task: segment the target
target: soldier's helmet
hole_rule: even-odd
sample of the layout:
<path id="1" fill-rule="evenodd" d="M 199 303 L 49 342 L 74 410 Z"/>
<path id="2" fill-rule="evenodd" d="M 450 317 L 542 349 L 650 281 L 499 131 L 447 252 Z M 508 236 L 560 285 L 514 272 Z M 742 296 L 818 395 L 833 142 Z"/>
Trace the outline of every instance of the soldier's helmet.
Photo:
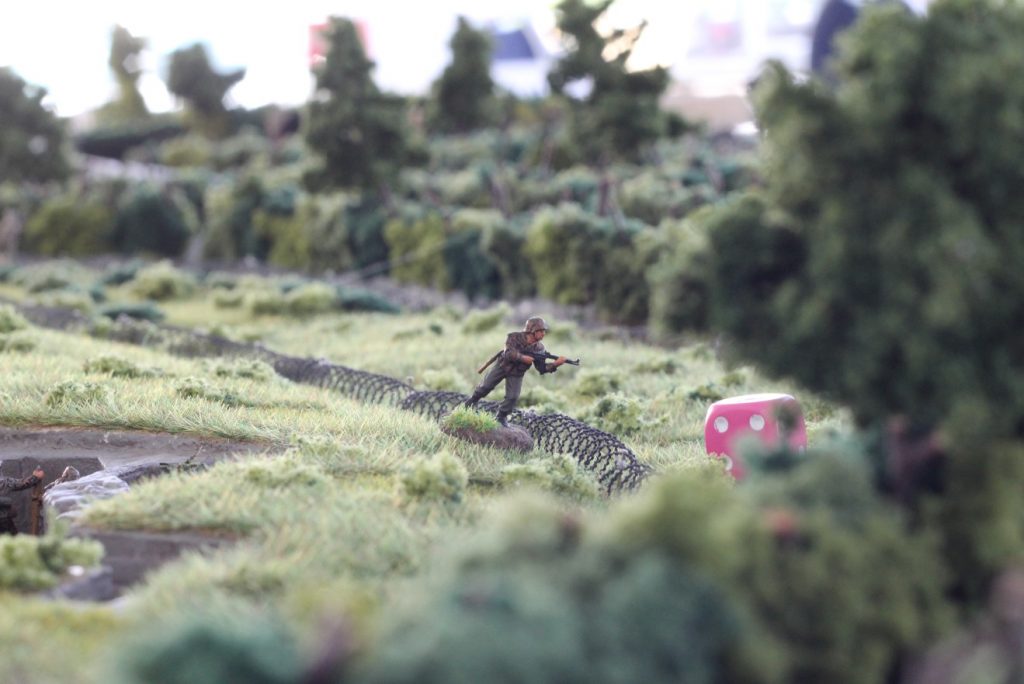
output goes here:
<path id="1" fill-rule="evenodd" d="M 525 322 L 524 332 L 531 333 L 541 330 L 548 331 L 549 329 L 543 318 L 539 317 L 531 317 Z"/>

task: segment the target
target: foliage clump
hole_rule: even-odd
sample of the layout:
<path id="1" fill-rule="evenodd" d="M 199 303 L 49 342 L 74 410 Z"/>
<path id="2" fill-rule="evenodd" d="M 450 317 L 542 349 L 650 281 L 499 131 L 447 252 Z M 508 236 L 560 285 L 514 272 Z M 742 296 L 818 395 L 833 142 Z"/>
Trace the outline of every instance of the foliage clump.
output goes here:
<path id="1" fill-rule="evenodd" d="M 89 315 L 95 308 L 95 301 L 92 294 L 76 289 L 49 291 L 33 299 L 39 304 L 45 307 L 76 310 Z"/>
<path id="2" fill-rule="evenodd" d="M 161 261 L 139 270 L 131 281 L 129 286 L 134 294 L 139 297 L 156 301 L 162 301 L 185 298 L 195 291 L 196 283 L 193 276 L 173 266 L 170 261 Z"/>
<path id="3" fill-rule="evenodd" d="M 460 504 L 464 498 L 468 482 L 468 474 L 465 466 L 460 459 L 448 452 L 443 451 L 429 458 L 418 458 L 402 470 L 398 477 L 399 494 L 405 502 L 415 502 L 449 504 Z"/>
<path id="4" fill-rule="evenodd" d="M 6 353 L 10 352 L 19 353 L 27 353 L 33 351 L 37 345 L 37 341 L 32 337 L 16 333 L 14 334 L 0 334 L 0 353 Z"/>
<path id="5" fill-rule="evenodd" d="M 107 354 L 93 358 L 85 362 L 83 369 L 86 373 L 104 374 L 114 377 L 129 378 L 133 379 L 158 377 L 162 373 L 158 369 L 142 367 L 132 361 L 116 355 Z"/>
<path id="6" fill-rule="evenodd" d="M 87 568 L 98 565 L 103 555 L 103 547 L 99 542 L 81 539 L 67 539 L 66 526 L 53 521 L 45 536 L 37 537 L 28 535 L 0 536 L 0 590 L 33 591 L 53 587 L 72 566 Z"/>
<path id="7" fill-rule="evenodd" d="M 277 621 L 246 619 L 223 612 L 205 611 L 203 615 L 181 617 L 156 629 L 146 630 L 134 637 L 130 646 L 121 650 L 117 667 L 117 681 L 123 684 L 220 684 L 224 682 L 250 682 L 254 684 L 287 684 L 301 680 L 303 675 L 297 647 L 292 636 Z"/>
<path id="8" fill-rule="evenodd" d="M 535 214 L 527 230 L 523 252 L 536 276 L 537 294 L 560 303 L 580 305 L 594 304 L 599 312 L 614 320 L 624 323 L 635 323 L 647 320 L 649 294 L 644 275 L 646 269 L 654 260 L 656 242 L 650 228 L 633 221 L 617 221 L 590 211 L 574 203 L 563 203 L 555 207 L 545 207 Z"/>
<path id="9" fill-rule="evenodd" d="M 564 412 L 569 404 L 568 398 L 537 383 L 525 387 L 520 397 L 519 406 L 529 408 L 540 413 L 555 413 Z"/>
<path id="10" fill-rule="evenodd" d="M 563 454 L 557 454 L 547 458 L 532 459 L 524 464 L 513 464 L 504 467 L 501 472 L 501 481 L 509 487 L 530 486 L 553 492 L 563 497 L 577 501 L 590 501 L 599 498 L 598 484 L 591 473 L 580 468 L 573 456 Z"/>
<path id="11" fill-rule="evenodd" d="M 212 362 L 210 366 L 214 376 L 226 378 L 239 378 L 265 382 L 282 379 L 270 364 L 258 359 L 237 358 L 229 360 Z"/>
<path id="12" fill-rule="evenodd" d="M 399 305 L 382 295 L 363 288 L 338 286 L 336 290 L 339 307 L 345 311 L 362 311 L 395 314 L 401 313 L 402 309 Z"/>
<path id="13" fill-rule="evenodd" d="M 108 385 L 87 381 L 68 380 L 59 383 L 51 388 L 47 393 L 45 399 L 46 405 L 52 408 L 71 408 L 89 404 L 110 403 L 113 398 L 111 389 Z"/>
<path id="14" fill-rule="evenodd" d="M 646 427 L 656 424 L 656 422 L 645 418 L 647 411 L 647 406 L 637 398 L 624 395 L 619 392 L 602 396 L 591 406 L 586 410 L 581 419 L 596 428 L 615 435 L 625 437 L 638 433 Z"/>
<path id="15" fill-rule="evenodd" d="M 233 391 L 213 384 L 203 378 L 191 376 L 182 379 L 177 382 L 174 389 L 177 395 L 184 398 L 197 398 L 209 401 L 222 403 L 228 406 L 251 406 L 252 402 Z"/>
<path id="16" fill-rule="evenodd" d="M 429 389 L 437 391 L 465 391 L 469 386 L 457 369 L 449 366 L 443 369 L 432 370 L 428 369 L 423 372 L 423 381 L 425 386 Z"/>
<path id="17" fill-rule="evenodd" d="M 242 308 L 246 301 L 245 293 L 238 290 L 227 290 L 215 289 L 212 298 L 215 307 L 219 309 L 238 309 Z"/>
<path id="18" fill-rule="evenodd" d="M 22 245 L 27 252 L 47 257 L 82 257 L 107 253 L 114 248 L 114 227 L 115 217 L 112 211 L 97 198 L 73 192 L 48 197 L 26 222 Z"/>
<path id="19" fill-rule="evenodd" d="M 264 488 L 293 487 L 297 486 L 306 487 L 314 487 L 322 485 L 326 480 L 324 474 L 311 465 L 298 462 L 290 458 L 286 463 L 269 463 L 256 460 L 248 462 L 240 466 L 241 470 L 240 477 L 247 482 Z"/>
<path id="20" fill-rule="evenodd" d="M 614 370 L 604 369 L 584 369 L 578 374 L 573 388 L 576 393 L 585 397 L 600 397 L 622 390 L 622 379 L 621 374 Z"/>
<path id="21" fill-rule="evenodd" d="M 506 302 L 502 302 L 497 305 L 488 309 L 478 310 L 473 310 L 466 316 L 462 326 L 463 333 L 468 334 L 474 334 L 487 332 L 496 328 L 511 316 L 511 308 Z"/>
<path id="22" fill-rule="evenodd" d="M 662 355 L 641 361 L 633 365 L 633 373 L 639 373 L 661 375 L 673 375 L 683 369 L 683 364 L 678 360 L 672 356 L 667 354 Z"/>
<path id="23" fill-rule="evenodd" d="M 178 257 L 184 250 L 191 234 L 198 229 L 198 217 L 193 206 L 181 190 L 169 186 L 160 188 L 146 185 L 140 185 L 123 194 L 115 221 L 113 240 L 118 250 L 127 254 L 145 254 L 167 257 Z"/>
<path id="24" fill-rule="evenodd" d="M 27 329 L 30 325 L 26 318 L 10 304 L 0 304 L 0 334 L 4 334 Z"/>
<path id="25" fill-rule="evenodd" d="M 443 427 L 453 430 L 469 430 L 474 432 L 485 433 L 497 429 L 499 425 L 493 414 L 462 406 L 457 406 L 452 412 L 445 416 L 441 423 Z"/>
<path id="26" fill-rule="evenodd" d="M 337 298 L 335 289 L 326 283 L 314 282 L 302 285 L 288 292 L 285 297 L 286 309 L 292 316 L 305 317 L 325 313 L 335 308 Z"/>

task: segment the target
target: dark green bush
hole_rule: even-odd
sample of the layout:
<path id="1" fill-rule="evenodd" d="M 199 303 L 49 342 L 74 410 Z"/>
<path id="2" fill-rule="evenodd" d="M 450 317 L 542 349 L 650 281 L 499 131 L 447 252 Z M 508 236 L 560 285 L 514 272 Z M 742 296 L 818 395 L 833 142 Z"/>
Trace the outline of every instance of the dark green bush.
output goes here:
<path id="1" fill-rule="evenodd" d="M 372 311 L 384 313 L 401 313 L 401 307 L 383 296 L 369 290 L 344 286 L 336 286 L 337 302 L 341 309 L 347 311 Z"/>
<path id="2" fill-rule="evenodd" d="M 527 238 L 526 215 L 520 217 L 487 226 L 482 228 L 480 247 L 483 253 L 494 266 L 500 281 L 500 290 L 505 298 L 515 299 L 533 296 L 537 291 L 535 276 L 529 259 L 524 254 Z"/>
<path id="3" fill-rule="evenodd" d="M 189 217 L 193 210 L 182 193 L 170 187 L 159 188 L 143 185 L 135 188 L 124 197 L 118 209 L 115 228 L 114 241 L 119 251 L 128 254 L 147 254 L 161 256 L 178 256 L 183 252 L 189 238 L 196 226 L 189 226 Z"/>
<path id="4" fill-rule="evenodd" d="M 290 684 L 300 680 L 302 672 L 294 638 L 282 629 L 277 621 L 231 616 L 212 612 L 208 615 L 197 615 L 178 619 L 170 625 L 161 624 L 159 629 L 145 630 L 134 637 L 130 647 L 122 648 L 114 681 L 118 684 Z"/>
<path id="5" fill-rule="evenodd" d="M 314 272 L 323 272 L 329 270 L 336 272 L 345 272 L 353 266 L 354 260 L 349 243 L 348 217 L 347 208 L 351 201 L 349 196 L 339 193 L 320 193 L 316 194 L 304 194 L 300 197 L 297 209 L 297 216 L 304 230 L 304 239 L 308 256 L 308 268 Z"/>
<path id="6" fill-rule="evenodd" d="M 683 187 L 681 182 L 658 173 L 648 171 L 622 181 L 618 191 L 618 199 L 621 210 L 627 216 L 641 221 L 649 225 L 659 225 L 666 219 L 679 219 L 708 201 L 701 193 Z"/>
<path id="7" fill-rule="evenodd" d="M 702 212 L 688 219 L 664 223 L 659 231 L 660 253 L 645 274 L 650 293 L 648 324 L 656 338 L 667 338 L 695 326 L 702 327 L 708 316 L 708 293 L 703 269 L 708 258 L 706 251 L 708 240 L 706 221 L 700 219 L 707 214 Z"/>
<path id="8" fill-rule="evenodd" d="M 78 136 L 74 140 L 75 146 L 81 153 L 121 160 L 125 159 L 128 152 L 134 148 L 151 145 L 183 135 L 186 131 L 184 125 L 168 118 L 154 118 L 149 120 L 130 125 L 125 124 L 92 130 Z"/>
<path id="9" fill-rule="evenodd" d="M 232 260 L 239 259 L 247 255 L 260 256 L 261 248 L 252 226 L 253 216 L 263 202 L 264 189 L 260 180 L 253 176 L 247 176 L 237 181 L 224 181 L 210 184 L 204 196 L 207 232 L 204 248 L 207 257 Z"/>
<path id="10" fill-rule="evenodd" d="M 158 323 L 164 319 L 165 315 L 154 302 L 146 302 L 137 304 L 123 303 L 113 303 L 102 306 L 97 309 L 98 314 L 107 318 L 115 320 L 122 316 L 138 320 L 143 320 Z"/>
<path id="11" fill-rule="evenodd" d="M 445 265 L 444 251 L 448 232 L 445 218 L 438 213 L 432 212 L 421 215 L 412 214 L 412 216 L 392 219 L 384 226 L 384 234 L 388 244 L 391 275 L 400 282 L 421 284 L 442 290 L 450 289 L 449 272 Z"/>
<path id="12" fill-rule="evenodd" d="M 646 248 L 645 244 L 657 245 L 653 235 L 645 235 L 647 229 L 641 224 L 627 222 L 617 225 L 613 219 L 600 217 L 572 204 L 562 204 L 555 208 L 549 208 L 539 211 L 529 228 L 525 250 L 537 279 L 537 292 L 542 296 L 563 304 L 594 304 L 606 318 L 623 323 L 643 322 L 647 317 L 649 295 L 643 273 L 656 255 L 655 250 Z"/>

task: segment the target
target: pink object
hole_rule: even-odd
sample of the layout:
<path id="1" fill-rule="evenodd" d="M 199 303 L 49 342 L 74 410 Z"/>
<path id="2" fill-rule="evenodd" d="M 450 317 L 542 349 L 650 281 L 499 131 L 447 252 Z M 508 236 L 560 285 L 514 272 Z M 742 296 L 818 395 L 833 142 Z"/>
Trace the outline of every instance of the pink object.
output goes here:
<path id="1" fill-rule="evenodd" d="M 806 428 L 799 403 L 790 395 L 778 393 L 763 393 L 732 397 L 715 402 L 708 408 L 704 424 L 706 452 L 727 459 L 727 470 L 738 480 L 743 478 L 745 470 L 737 451 L 738 442 L 741 438 L 754 436 L 767 446 L 778 445 L 781 438 L 778 417 L 780 411 L 791 411 L 795 417 L 795 425 L 789 437 L 789 447 L 803 451 L 807 444 Z"/>

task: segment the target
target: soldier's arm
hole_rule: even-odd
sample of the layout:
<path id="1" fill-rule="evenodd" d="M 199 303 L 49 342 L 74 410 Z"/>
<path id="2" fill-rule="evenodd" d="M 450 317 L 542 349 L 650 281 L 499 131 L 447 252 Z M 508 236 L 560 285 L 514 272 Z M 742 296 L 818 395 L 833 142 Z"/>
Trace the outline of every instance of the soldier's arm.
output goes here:
<path id="1" fill-rule="evenodd" d="M 32 475 L 19 480 L 14 478 L 6 477 L 0 478 L 0 490 L 13 491 L 17 491 L 32 488 L 41 481 L 39 477 Z"/>

